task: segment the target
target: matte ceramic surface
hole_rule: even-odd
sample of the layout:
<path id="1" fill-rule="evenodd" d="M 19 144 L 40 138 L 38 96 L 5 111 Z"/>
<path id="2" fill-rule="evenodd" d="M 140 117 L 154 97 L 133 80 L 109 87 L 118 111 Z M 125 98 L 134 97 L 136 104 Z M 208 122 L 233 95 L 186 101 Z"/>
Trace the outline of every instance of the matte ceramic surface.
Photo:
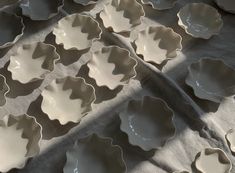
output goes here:
<path id="1" fill-rule="evenodd" d="M 10 90 L 6 82 L 6 78 L 4 76 L 0 74 L 0 106 L 2 106 L 6 104 L 6 95 L 9 91 Z"/>
<path id="2" fill-rule="evenodd" d="M 99 51 L 94 52 L 91 54 L 91 58 L 88 62 L 87 65 L 89 69 L 89 76 L 94 79 L 95 79 L 97 85 L 100 86 L 106 86 L 110 89 L 112 90 L 118 87 L 118 86 L 127 84 L 130 80 L 136 76 L 136 73 L 135 68 L 137 64 L 136 60 L 135 60 L 130 56 L 130 52 L 128 50 L 115 46 L 110 46 L 108 47 L 104 47 Z"/>
<path id="3" fill-rule="evenodd" d="M 102 20 L 105 27 L 108 28 L 112 28 L 114 32 L 124 32 L 131 31 L 132 28 L 140 24 L 141 22 L 141 16 L 145 16 L 144 11 L 142 6 L 135 0 L 111 0 L 110 2 L 105 5 L 103 11 L 101 11 L 100 16 Z"/>
<path id="4" fill-rule="evenodd" d="M 0 41 L 0 48 L 5 48 L 9 46 L 11 46 L 20 39 L 20 38 L 23 34 L 24 28 L 24 26 L 22 18 L 13 14 L 9 14 L 4 12 L 0 12 L 0 36 L 1 34 Z"/>
<path id="5" fill-rule="evenodd" d="M 68 77 L 53 80 L 51 84 L 44 88 L 41 94 L 43 98 L 41 106 L 43 112 L 46 113 L 51 120 L 57 119 L 63 125 L 69 122 L 79 123 L 82 117 L 86 115 L 88 112 L 92 110 L 91 104 L 94 102 L 95 98 L 94 90 L 92 86 L 86 83 L 83 78 L 77 78 L 68 76 Z"/>
<path id="6" fill-rule="evenodd" d="M 235 131 L 232 129 L 228 131 L 226 135 L 226 139 L 230 148 L 233 153 L 235 153 Z"/>
<path id="7" fill-rule="evenodd" d="M 63 0 L 23 0 L 20 5 L 23 15 L 30 17 L 33 20 L 47 20 L 51 18 L 57 14 L 64 4 Z"/>
<path id="8" fill-rule="evenodd" d="M 1 120 L 0 121 L 0 139 L 1 137 L 0 144 L 0 172 L 6 172 L 14 168 L 18 168 L 19 169 L 23 168 L 28 158 L 32 157 L 38 154 L 40 150 L 39 145 L 42 136 L 41 131 L 41 127 L 36 121 L 33 117 L 29 117 L 28 115 L 22 115 L 15 117 L 11 115 L 7 116 L 6 116 Z"/>
<path id="9" fill-rule="evenodd" d="M 94 4 L 99 0 L 73 0 L 74 2 L 85 6 L 86 5 Z"/>
<path id="10" fill-rule="evenodd" d="M 67 160 L 64 169 L 64 173 L 119 173 L 125 173 L 126 171 L 126 167 L 123 158 L 122 149 L 118 146 L 112 145 L 112 139 L 110 138 L 106 138 L 100 137 L 95 134 L 93 134 L 75 144 L 73 148 L 66 152 Z"/>
<path id="11" fill-rule="evenodd" d="M 144 4 L 149 4 L 155 9 L 160 10 L 164 10 L 168 9 L 173 8 L 175 4 L 177 1 L 178 0 L 142 0 L 140 1 Z"/>
<path id="12" fill-rule="evenodd" d="M 36 43 L 21 45 L 23 46 L 19 47 L 16 53 L 10 57 L 10 63 L 8 67 L 8 72 L 9 70 L 12 74 L 12 78 L 13 80 L 17 80 L 22 83 L 26 83 L 41 79 L 43 79 L 49 72 L 53 71 L 55 63 L 55 61 L 59 59 L 59 55 L 56 51 L 55 47 L 51 45 L 40 42 L 36 42 Z"/>
<path id="13" fill-rule="evenodd" d="M 133 145 L 140 146 L 143 150 L 148 151 L 152 149 L 156 149 L 160 148 L 165 144 L 168 139 L 173 137 L 175 133 L 175 128 L 173 122 L 173 112 L 167 105 L 164 101 L 158 98 L 148 97 L 150 96 L 146 96 L 141 100 L 131 100 L 128 104 L 127 108 L 119 114 L 121 120 L 121 124 L 120 129 L 128 135 L 129 142 Z"/>
<path id="14" fill-rule="evenodd" d="M 198 38 L 209 39 L 211 36 L 219 34 L 220 31 L 223 25 L 223 22 L 221 16 L 217 10 L 211 6 L 204 3 L 190 3 L 181 8 L 178 14 L 177 15 L 179 19 L 178 24 L 184 29 L 185 29 L 186 33 L 189 34 L 194 37 Z"/>
<path id="15" fill-rule="evenodd" d="M 228 12 L 233 13 L 235 14 L 235 1 L 233 0 L 215 0 L 215 1 L 219 7 Z"/>
<path id="16" fill-rule="evenodd" d="M 57 44 L 63 44 L 64 48 L 67 49 L 74 49 L 83 50 L 88 48 L 91 47 L 92 43 L 94 40 L 98 40 L 101 36 L 102 31 L 97 21 L 96 21 L 92 18 L 86 15 L 83 15 L 76 13 L 65 17 L 61 19 L 55 27 L 52 33 L 56 36 L 56 40 L 55 40 Z"/>
<path id="17" fill-rule="evenodd" d="M 201 173 L 230 173 L 231 169 L 232 169 L 232 165 L 225 152 L 220 149 L 216 148 L 207 148 L 201 152 L 196 156 L 195 165 L 196 169 Z"/>
<path id="18" fill-rule="evenodd" d="M 138 37 L 135 41 L 136 47 L 137 47 L 136 51 L 138 55 L 139 54 L 143 55 L 144 60 L 150 62 L 156 63 L 157 64 L 161 64 L 164 60 L 176 57 L 177 55 L 177 51 L 182 49 L 182 47 L 181 43 L 182 39 L 180 35 L 176 33 L 170 28 L 169 28 L 162 26 L 151 26 L 146 28 L 146 29 L 139 32 Z"/>
<path id="19" fill-rule="evenodd" d="M 202 99 L 204 99 L 219 103 L 225 98 L 223 97 L 228 97 L 234 95 L 235 95 L 235 70 L 225 65 L 223 61 L 213 59 L 206 58 L 202 59 L 198 62 L 191 64 L 188 68 L 188 75 L 186 79 L 186 84 L 192 87 L 196 96 Z"/>

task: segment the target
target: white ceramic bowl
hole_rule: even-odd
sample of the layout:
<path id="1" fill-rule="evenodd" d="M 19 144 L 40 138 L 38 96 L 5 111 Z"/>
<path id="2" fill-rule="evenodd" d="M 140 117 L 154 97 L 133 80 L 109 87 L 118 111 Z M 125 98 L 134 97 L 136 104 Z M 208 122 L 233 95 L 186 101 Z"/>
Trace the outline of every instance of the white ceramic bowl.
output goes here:
<path id="1" fill-rule="evenodd" d="M 144 4 L 149 4 L 155 9 L 160 10 L 164 10 L 168 9 L 173 8 L 177 1 L 178 0 L 142 0 L 140 1 Z"/>
<path id="2" fill-rule="evenodd" d="M 225 11 L 235 14 L 235 1 L 233 0 L 215 0 L 216 4 L 222 9 Z"/>

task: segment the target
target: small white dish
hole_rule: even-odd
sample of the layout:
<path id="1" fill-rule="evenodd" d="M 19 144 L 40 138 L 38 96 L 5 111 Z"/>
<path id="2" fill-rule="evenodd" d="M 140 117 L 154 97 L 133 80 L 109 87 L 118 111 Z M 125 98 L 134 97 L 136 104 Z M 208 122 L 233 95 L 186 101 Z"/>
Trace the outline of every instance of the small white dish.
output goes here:
<path id="1" fill-rule="evenodd" d="M 105 137 L 105 138 L 99 136 L 95 134 L 93 134 L 75 143 L 74 147 L 66 152 L 67 160 L 63 170 L 63 173 L 115 173 L 126 173 L 126 167 L 125 163 L 123 159 L 123 154 L 122 150 L 119 146 L 115 145 L 112 144 L 112 139 L 110 138 Z"/>
<path id="2" fill-rule="evenodd" d="M 235 153 L 235 131 L 232 129 L 230 129 L 227 133 L 225 137 L 226 137 L 226 139 L 231 151 L 234 153 Z"/>
<path id="3" fill-rule="evenodd" d="M 178 0 L 142 0 L 140 1 L 144 4 L 148 4 L 150 5 L 155 9 L 160 10 L 164 10 L 168 9 L 173 8 L 177 1 Z"/>
<path id="4" fill-rule="evenodd" d="M 182 40 L 181 36 L 173 31 L 173 29 L 167 27 L 161 26 L 149 26 L 144 30 L 140 31 L 136 40 L 135 41 L 136 49 L 136 53 L 139 54 L 143 55 L 144 60 L 148 62 L 152 62 L 157 64 L 161 64 L 164 60 L 173 58 L 177 56 L 177 51 L 181 50 L 182 48 L 181 42 Z"/>
<path id="5" fill-rule="evenodd" d="M 38 154 L 40 150 L 39 144 L 42 137 L 42 129 L 41 127 L 34 118 L 27 115 L 14 116 L 10 115 L 9 115 L 0 120 L 0 160 L 1 164 L 0 165 L 0 172 L 7 172 L 12 169 L 16 168 L 20 169 L 24 167 L 28 159 Z"/>
<path id="6" fill-rule="evenodd" d="M 218 148 L 207 148 L 205 149 L 199 153 L 197 155 L 195 159 L 195 166 L 198 172 L 199 171 L 201 173 L 230 173 L 230 172 L 232 168 L 232 164 L 228 157 L 224 151 Z"/>
<path id="7" fill-rule="evenodd" d="M 74 49 L 83 50 L 91 47 L 93 41 L 100 39 L 102 31 L 100 27 L 98 22 L 89 16 L 76 13 L 65 17 L 61 19 L 55 27 L 53 31 L 53 33 L 56 37 L 55 42 L 58 44 L 62 44 L 66 50 L 70 49 Z"/>
<path id="8" fill-rule="evenodd" d="M 12 75 L 12 79 L 20 82 L 24 84 L 27 83 L 41 79 L 45 78 L 46 74 L 54 70 L 55 61 L 59 59 L 60 58 L 58 53 L 56 52 L 56 48 L 50 44 L 46 44 L 42 42 L 37 42 L 29 44 L 25 44 L 18 48 L 17 52 L 13 55 L 10 58 L 10 63 L 8 67 L 8 71 L 10 71 Z"/>
<path id="9" fill-rule="evenodd" d="M 68 77 L 56 79 L 51 82 L 51 84 L 45 87 L 41 94 L 43 98 L 41 105 L 41 108 L 44 113 L 47 114 L 50 119 L 53 120 L 57 119 L 60 123 L 60 124 L 64 125 L 70 122 L 78 123 L 81 121 L 82 117 L 92 110 L 92 104 L 95 100 L 95 93 L 94 89 L 91 85 L 87 84 L 83 78 L 66 76 Z"/>
<path id="10" fill-rule="evenodd" d="M 213 7 L 204 3 L 190 3 L 181 8 L 178 14 L 177 15 L 179 19 L 178 22 L 179 26 L 181 26 L 186 32 L 188 34 L 196 38 L 199 38 L 208 39 L 214 35 L 218 35 L 223 25 L 223 21 L 218 11 Z"/>
<path id="11" fill-rule="evenodd" d="M 0 41 L 0 49 L 3 48 L 5 48 L 11 46 L 17 42 L 23 35 L 24 30 L 25 26 L 24 27 L 23 19 L 20 17 L 13 14 L 11 14 L 4 12 L 0 12 L 0 36 L 1 34 Z"/>
<path id="12" fill-rule="evenodd" d="M 173 121 L 173 116 L 174 116 L 173 112 L 167 105 L 164 101 L 158 98 L 148 97 L 150 96 L 146 96 L 141 100 L 131 100 L 128 104 L 127 108 L 120 113 L 119 114 L 121 121 L 120 129 L 128 135 L 128 139 L 131 144 L 139 147 L 146 151 L 149 151 L 153 149 L 159 149 L 164 146 L 167 141 L 175 135 L 175 127 Z"/>
<path id="13" fill-rule="evenodd" d="M 115 32 L 119 33 L 124 32 L 128 32 L 132 30 L 133 28 L 141 23 L 141 17 L 145 15 L 142 5 L 140 4 L 135 0 L 112 0 L 105 4 L 104 9 L 101 11 L 100 16 L 101 20 L 102 18 L 103 23 L 106 28 L 110 28 Z"/>
<path id="14" fill-rule="evenodd" d="M 222 60 L 218 60 L 209 58 L 203 58 L 198 62 L 191 64 L 188 68 L 188 75 L 185 81 L 187 85 L 188 85 L 193 88 L 195 95 L 200 98 L 203 99 L 209 100 L 214 102 L 219 103 L 226 97 L 229 97 L 235 95 L 235 70 L 225 64 Z"/>
<path id="15" fill-rule="evenodd" d="M 225 11 L 235 14 L 235 1 L 233 0 L 215 0 L 216 4 L 222 9 Z"/>
<path id="16" fill-rule="evenodd" d="M 93 4 L 97 3 L 98 0 L 73 0 L 75 3 L 80 4 L 84 6 Z"/>
<path id="17" fill-rule="evenodd" d="M 6 95 L 9 91 L 10 89 L 6 82 L 6 78 L 2 75 L 0 73 L 0 106 L 4 106 L 6 103 Z"/>
<path id="18" fill-rule="evenodd" d="M 92 53 L 89 55 L 91 56 L 90 60 L 86 64 L 89 69 L 89 74 L 88 72 L 89 77 L 94 79 L 96 82 L 97 86 L 106 86 L 111 90 L 113 90 L 120 86 L 122 86 L 129 83 L 130 80 L 136 76 L 136 73 L 135 68 L 137 65 L 137 61 L 130 56 L 130 52 L 128 50 L 121 48 L 117 46 L 107 46 L 109 47 L 104 47 L 100 50 Z"/>
<path id="19" fill-rule="evenodd" d="M 21 2 L 20 6 L 22 10 L 23 15 L 28 16 L 30 19 L 35 20 L 47 20 L 55 16 L 63 6 L 64 4 L 64 0 L 29 0 L 25 0 Z"/>

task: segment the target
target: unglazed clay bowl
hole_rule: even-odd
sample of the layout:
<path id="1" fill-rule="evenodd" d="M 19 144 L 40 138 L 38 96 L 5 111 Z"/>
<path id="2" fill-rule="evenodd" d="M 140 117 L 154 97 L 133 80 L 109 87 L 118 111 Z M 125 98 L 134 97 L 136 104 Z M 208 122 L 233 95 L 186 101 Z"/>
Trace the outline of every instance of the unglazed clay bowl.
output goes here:
<path id="1" fill-rule="evenodd" d="M 23 34 L 24 29 L 25 27 L 23 23 L 23 19 L 20 17 L 13 14 L 9 14 L 5 12 L 0 12 L 0 49 L 3 48 L 5 48 L 11 46 L 19 40 Z"/>
<path id="2" fill-rule="evenodd" d="M 204 3 L 190 3 L 181 8 L 178 14 L 177 15 L 179 19 L 178 23 L 186 32 L 188 34 L 194 37 L 198 38 L 209 39 L 211 36 L 219 34 L 220 31 L 223 25 L 223 22 L 221 16 L 217 10 L 211 6 Z"/>
<path id="3" fill-rule="evenodd" d="M 94 4 L 99 0 L 73 0 L 75 3 L 80 4 L 84 6 Z"/>
<path id="4" fill-rule="evenodd" d="M 188 68 L 188 75 L 186 79 L 186 84 L 193 88 L 195 95 L 200 98 L 203 99 L 209 100 L 218 103 L 220 103 L 225 97 L 229 97 L 235 95 L 235 70 L 228 66 L 222 61 L 208 58 L 203 58 L 198 62 L 191 64 Z"/>
<path id="5" fill-rule="evenodd" d="M 39 145 L 39 143 L 42 137 L 41 126 L 36 122 L 35 118 L 25 115 L 15 116 L 9 115 L 0 120 L 0 164 L 0 172 L 7 172 L 12 169 L 14 168 L 18 168 L 19 169 L 23 168 L 29 158 L 33 157 L 38 154 L 40 150 Z"/>
<path id="6" fill-rule="evenodd" d="M 168 139 L 172 138 L 175 133 L 175 129 L 173 121 L 173 112 L 167 105 L 164 101 L 158 98 L 148 97 L 150 96 L 146 96 L 141 100 L 131 100 L 128 104 L 127 108 L 119 114 L 121 121 L 121 127 L 120 125 L 121 130 L 127 134 L 130 144 L 138 146 L 144 150 L 147 151 L 154 149 L 158 149 L 164 146 Z"/>
<path id="7" fill-rule="evenodd" d="M 227 133 L 225 137 L 226 137 L 226 139 L 231 151 L 234 153 L 235 153 L 235 131 L 232 129 L 230 129 Z"/>
<path id="8" fill-rule="evenodd" d="M 63 126 L 69 122 L 79 123 L 82 117 L 92 110 L 91 104 L 94 102 L 95 98 L 94 89 L 91 85 L 87 84 L 83 78 L 73 77 L 68 76 L 68 77 L 56 79 L 52 81 L 50 85 L 49 85 L 43 90 L 41 94 L 43 98 L 41 105 L 41 108 L 44 113 L 47 114 L 50 119 L 53 120 L 57 119 Z"/>
<path id="9" fill-rule="evenodd" d="M 225 11 L 235 14 L 235 1 L 233 0 L 215 0 L 216 4 L 222 9 Z"/>
<path id="10" fill-rule="evenodd" d="M 9 91 L 10 90 L 9 87 L 6 82 L 6 78 L 2 75 L 0 73 L 0 106 L 2 106 L 6 104 L 6 95 Z"/>
<path id="11" fill-rule="evenodd" d="M 135 60 L 130 56 L 130 52 L 128 50 L 115 46 L 107 46 L 109 47 L 104 47 L 100 50 L 92 53 L 90 54 L 91 56 L 90 60 L 86 64 L 89 69 L 89 74 L 88 72 L 89 77 L 94 79 L 96 82 L 97 86 L 106 86 L 111 90 L 113 90 L 120 86 L 127 84 L 130 80 L 136 76 L 136 73 L 135 68 L 137 64 L 136 60 Z"/>
<path id="12" fill-rule="evenodd" d="M 150 5 L 155 9 L 160 10 L 164 10 L 168 9 L 173 8 L 177 1 L 178 0 L 142 0 L 140 1 L 144 4 L 148 4 Z"/>
<path id="13" fill-rule="evenodd" d="M 47 20 L 55 16 L 63 6 L 64 5 L 64 1 L 62 0 L 27 0 L 23 0 L 20 5 L 23 15 L 27 16 L 33 20 Z"/>
<path id="14" fill-rule="evenodd" d="M 141 22 L 141 17 L 145 15 L 143 8 L 136 0 L 112 0 L 108 2 L 110 3 L 105 4 L 104 9 L 101 11 L 100 16 L 101 20 L 102 18 L 103 23 L 106 28 L 111 28 L 113 31 L 118 33 L 123 32 L 127 32 L 132 30 L 132 28 L 140 24 Z"/>
<path id="15" fill-rule="evenodd" d="M 137 48 L 135 53 L 143 55 L 144 60 L 148 62 L 152 62 L 157 64 L 161 64 L 164 60 L 173 58 L 177 56 L 177 51 L 182 49 L 182 47 L 181 43 L 182 39 L 180 35 L 174 32 L 173 29 L 162 26 L 149 26 L 144 30 L 140 31 L 136 40 L 135 39 L 135 44 Z"/>
<path id="16" fill-rule="evenodd" d="M 67 159 L 63 172 L 66 173 L 118 173 L 125 173 L 126 171 L 126 167 L 124 162 L 123 157 L 122 151 L 120 147 L 115 145 L 112 145 L 112 139 L 110 138 L 102 138 L 95 134 L 92 135 L 87 137 L 88 138 L 83 139 L 76 143 L 72 149 L 68 150 L 66 154 L 67 158 Z"/>
<path id="17" fill-rule="evenodd" d="M 12 79 L 20 82 L 25 84 L 34 81 L 41 79 L 43 79 L 49 72 L 53 71 L 55 63 L 55 61 L 59 59 L 59 55 L 56 51 L 55 47 L 49 44 L 46 44 L 42 42 L 37 42 L 29 44 L 25 44 L 18 48 L 17 52 L 13 55 L 10 58 L 10 63 L 8 67 L 8 71 L 10 71 L 12 75 Z"/>
<path id="18" fill-rule="evenodd" d="M 74 49 L 83 50 L 88 48 L 91 47 L 93 41 L 100 39 L 102 31 L 97 21 L 96 21 L 92 18 L 86 15 L 76 13 L 65 17 L 61 19 L 55 27 L 53 31 L 53 33 L 56 37 L 55 42 L 58 44 L 63 44 L 65 50 L 66 49 Z"/>
<path id="19" fill-rule="evenodd" d="M 232 166 L 231 162 L 224 151 L 218 148 L 206 148 L 197 155 L 195 159 L 195 166 L 198 172 L 203 173 L 230 173 Z"/>

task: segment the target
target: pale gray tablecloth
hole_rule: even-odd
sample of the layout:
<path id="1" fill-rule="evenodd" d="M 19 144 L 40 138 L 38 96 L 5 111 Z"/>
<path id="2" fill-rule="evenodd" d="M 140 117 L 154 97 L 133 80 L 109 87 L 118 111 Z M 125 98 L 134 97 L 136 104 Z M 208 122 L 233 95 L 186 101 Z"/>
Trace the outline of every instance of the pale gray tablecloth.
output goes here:
<path id="1" fill-rule="evenodd" d="M 50 33 L 55 23 L 61 18 L 67 14 L 78 12 L 84 12 L 94 17 L 102 8 L 104 1 L 100 0 L 97 4 L 86 7 L 79 5 L 73 4 L 71 0 L 65 0 L 65 6 L 63 11 L 51 20 L 42 22 L 31 21 L 27 18 L 24 18 L 26 29 L 24 37 L 14 46 L 10 50 L 6 49 L 0 51 L 1 58 L 0 63 L 2 68 L 0 72 L 7 77 L 7 81 L 11 89 L 7 103 L 0 111 L 2 116 L 8 113 L 15 115 L 26 113 L 37 118 L 42 125 L 43 129 L 43 140 L 41 144 L 41 154 L 30 160 L 22 170 L 13 170 L 10 172 L 29 173 L 62 173 L 64 164 L 66 160 L 65 153 L 68 148 L 72 147 L 76 139 L 83 137 L 94 132 L 96 132 L 103 136 L 108 136 L 114 138 L 114 144 L 118 144 L 123 148 L 125 161 L 127 165 L 128 173 L 168 173 L 177 170 L 185 170 L 194 171 L 192 164 L 197 153 L 207 147 L 217 147 L 223 149 L 228 155 L 233 164 L 232 172 L 235 172 L 235 158 L 231 153 L 224 137 L 227 131 L 231 128 L 235 128 L 235 103 L 234 98 L 225 99 L 220 105 L 207 101 L 199 99 L 195 97 L 191 88 L 185 85 L 184 81 L 187 74 L 187 66 L 203 57 L 209 57 L 223 59 L 225 63 L 235 68 L 235 15 L 230 14 L 219 10 L 223 18 L 224 26 L 219 35 L 215 36 L 208 40 L 195 39 L 185 33 L 177 24 L 177 13 L 182 6 L 190 2 L 203 2 L 200 0 L 179 0 L 173 9 L 162 11 L 153 10 L 150 6 L 144 6 L 146 13 L 146 17 L 142 19 L 142 24 L 132 33 L 130 39 L 118 35 L 105 32 L 100 42 L 96 42 L 91 49 L 98 49 L 103 45 L 110 45 L 115 44 L 129 49 L 134 57 L 138 59 L 137 75 L 136 79 L 132 81 L 119 92 L 111 93 L 103 91 L 107 95 L 99 95 L 98 103 L 94 104 L 94 108 L 92 112 L 85 117 L 79 125 L 75 126 L 70 124 L 63 127 L 56 121 L 50 121 L 48 117 L 41 112 L 40 105 L 41 99 L 40 94 L 43 88 L 51 82 L 54 78 L 69 75 L 76 76 L 81 66 L 87 59 L 87 55 L 75 51 L 67 52 L 60 48 L 61 63 L 57 63 L 54 71 L 46 77 L 45 81 L 23 85 L 12 80 L 9 73 L 6 69 L 11 54 L 16 51 L 17 47 L 24 43 L 28 43 L 36 41 L 43 41 L 48 33 L 46 42 L 53 43 L 53 37 Z M 132 146 L 128 143 L 127 136 L 119 130 L 120 121 L 117 113 L 124 108 L 129 99 L 139 99 L 145 95 L 156 96 L 164 99 L 174 111 L 175 115 L 174 120 L 177 129 L 176 136 L 172 139 L 161 149 L 156 151 L 146 152 L 137 147 Z M 135 37 L 138 30 L 148 25 L 162 25 L 171 27 L 183 37 L 183 49 L 176 58 L 167 62 L 165 66 L 157 68 L 153 65 L 145 63 L 135 55 L 134 51 L 130 43 Z M 213 1 L 203 1 L 218 8 Z M 13 7 L 6 11 L 14 11 Z M 162 68 L 162 73 L 158 70 Z M 102 101 L 105 98 L 109 100 Z"/>

